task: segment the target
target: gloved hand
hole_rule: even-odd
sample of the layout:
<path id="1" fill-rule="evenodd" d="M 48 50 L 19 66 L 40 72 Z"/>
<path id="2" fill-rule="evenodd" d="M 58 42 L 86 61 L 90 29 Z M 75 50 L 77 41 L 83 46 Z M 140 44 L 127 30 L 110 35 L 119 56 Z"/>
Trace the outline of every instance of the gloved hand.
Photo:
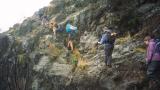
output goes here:
<path id="1" fill-rule="evenodd" d="M 100 44 L 102 43 L 98 42 L 96 43 Z"/>

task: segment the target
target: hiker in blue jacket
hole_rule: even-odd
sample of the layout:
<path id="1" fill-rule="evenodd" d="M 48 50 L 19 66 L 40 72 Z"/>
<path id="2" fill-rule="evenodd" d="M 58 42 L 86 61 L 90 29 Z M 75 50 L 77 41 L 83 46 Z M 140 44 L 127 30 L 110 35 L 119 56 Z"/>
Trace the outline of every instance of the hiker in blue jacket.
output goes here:
<path id="1" fill-rule="evenodd" d="M 112 33 L 111 30 L 106 27 L 103 28 L 104 33 L 101 38 L 100 40 L 101 41 L 97 43 L 100 44 L 104 44 L 105 46 L 104 50 L 105 54 L 105 62 L 106 66 L 111 67 L 112 51 L 113 53 L 115 39 L 116 33 Z"/>

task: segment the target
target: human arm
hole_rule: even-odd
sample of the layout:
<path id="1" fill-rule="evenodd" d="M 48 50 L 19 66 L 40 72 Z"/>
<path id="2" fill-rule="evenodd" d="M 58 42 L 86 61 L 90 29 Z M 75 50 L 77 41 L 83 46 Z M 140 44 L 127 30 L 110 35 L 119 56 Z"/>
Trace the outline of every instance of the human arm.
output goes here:
<path id="1" fill-rule="evenodd" d="M 99 44 L 103 44 L 107 41 L 107 37 L 106 34 L 103 34 L 101 40 L 100 38 L 100 42 L 97 43 Z"/>

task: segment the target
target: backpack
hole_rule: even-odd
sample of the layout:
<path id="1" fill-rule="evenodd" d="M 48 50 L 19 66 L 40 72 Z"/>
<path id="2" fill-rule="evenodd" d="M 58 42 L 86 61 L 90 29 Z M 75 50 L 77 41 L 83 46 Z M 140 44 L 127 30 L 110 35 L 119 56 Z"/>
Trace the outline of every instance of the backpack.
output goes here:
<path id="1" fill-rule="evenodd" d="M 67 24 L 66 27 L 66 32 L 69 33 L 71 32 L 70 25 L 71 24 Z"/>
<path id="2" fill-rule="evenodd" d="M 155 49 L 154 53 L 159 53 L 160 55 L 160 39 L 155 39 L 155 44 L 156 42 Z"/>
<path id="3" fill-rule="evenodd" d="M 155 39 L 154 42 L 156 43 L 155 46 L 154 51 L 151 56 L 151 61 L 152 59 L 154 54 L 156 53 L 160 54 L 160 39 Z"/>
<path id="4" fill-rule="evenodd" d="M 74 31 L 74 33 L 78 33 L 78 30 L 76 26 L 75 29 L 76 30 L 71 30 L 71 24 L 67 24 L 66 27 L 66 32 L 68 33 L 72 33 L 70 32 Z"/>
<path id="5" fill-rule="evenodd" d="M 108 40 L 110 44 L 114 44 L 115 42 L 115 37 L 113 36 L 111 36 L 109 40 Z"/>
<path id="6" fill-rule="evenodd" d="M 107 43 L 112 44 L 114 44 L 115 40 L 115 37 L 113 36 L 110 35 L 112 34 L 108 34 L 107 37 Z"/>

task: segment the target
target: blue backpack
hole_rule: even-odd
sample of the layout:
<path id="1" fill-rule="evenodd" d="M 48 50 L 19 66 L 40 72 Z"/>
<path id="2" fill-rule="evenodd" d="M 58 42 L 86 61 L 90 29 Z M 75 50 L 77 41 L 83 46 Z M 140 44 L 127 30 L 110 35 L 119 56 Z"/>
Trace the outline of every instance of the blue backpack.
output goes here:
<path id="1" fill-rule="evenodd" d="M 71 24 L 67 24 L 66 27 L 66 32 L 69 33 L 71 32 L 70 25 Z"/>

